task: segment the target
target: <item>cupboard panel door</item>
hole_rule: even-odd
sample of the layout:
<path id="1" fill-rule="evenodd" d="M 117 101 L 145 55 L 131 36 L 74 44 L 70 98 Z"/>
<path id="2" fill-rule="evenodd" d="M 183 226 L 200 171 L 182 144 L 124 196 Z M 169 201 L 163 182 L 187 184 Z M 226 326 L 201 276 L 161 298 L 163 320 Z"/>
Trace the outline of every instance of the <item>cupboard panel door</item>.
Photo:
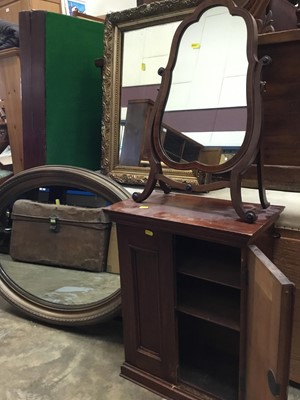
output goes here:
<path id="1" fill-rule="evenodd" d="M 289 365 L 294 294 L 294 286 L 276 267 L 256 246 L 250 245 L 249 249 L 248 264 L 248 288 L 246 356 L 246 400 L 286 400 L 289 371 Z"/>
<path id="2" fill-rule="evenodd" d="M 174 293 L 174 274 L 172 266 L 172 235 L 149 230 L 145 228 L 137 228 L 118 225 L 119 254 L 123 254 L 120 261 L 122 304 L 127 304 L 123 309 L 123 324 L 125 343 L 125 362 L 171 382 L 175 382 L 177 378 L 177 372 L 178 358 L 176 348 L 176 341 Z"/>

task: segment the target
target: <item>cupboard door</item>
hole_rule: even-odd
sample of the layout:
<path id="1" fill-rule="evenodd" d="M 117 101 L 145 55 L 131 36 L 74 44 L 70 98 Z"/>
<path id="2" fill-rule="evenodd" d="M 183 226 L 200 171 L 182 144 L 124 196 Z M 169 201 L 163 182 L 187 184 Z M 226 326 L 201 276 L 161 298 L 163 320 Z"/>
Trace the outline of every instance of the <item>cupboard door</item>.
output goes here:
<path id="1" fill-rule="evenodd" d="M 147 227 L 131 227 L 118 224 L 117 227 L 120 258 L 121 288 L 124 336 L 125 344 L 125 359 L 127 363 L 168 381 L 172 383 L 176 382 L 177 374 L 178 357 L 176 347 L 175 306 L 173 258 L 172 235 L 147 229 Z"/>
<path id="2" fill-rule="evenodd" d="M 248 284 L 246 346 L 246 400 L 286 400 L 289 371 L 289 366 L 294 293 L 294 286 L 275 266 L 256 246 L 250 245 L 249 249 L 248 264 Z"/>

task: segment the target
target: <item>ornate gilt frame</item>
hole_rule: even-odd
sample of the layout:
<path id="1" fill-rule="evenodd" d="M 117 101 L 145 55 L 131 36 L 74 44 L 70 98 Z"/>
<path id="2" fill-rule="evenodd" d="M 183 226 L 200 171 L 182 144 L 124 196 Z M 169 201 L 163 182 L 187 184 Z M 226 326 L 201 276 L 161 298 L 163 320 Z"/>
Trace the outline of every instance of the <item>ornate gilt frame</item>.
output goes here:
<path id="1" fill-rule="evenodd" d="M 101 171 L 120 183 L 131 185 L 144 185 L 147 180 L 150 168 L 122 166 L 118 164 L 119 134 L 120 116 L 119 118 L 121 85 L 121 61 L 122 41 L 123 33 L 135 29 L 181 20 L 187 15 L 193 12 L 194 9 L 202 0 L 166 0 L 159 2 L 155 2 L 138 7 L 119 12 L 115 12 L 107 15 L 105 24 L 104 45 L 103 94 L 102 142 L 101 155 Z M 197 179 L 191 172 L 185 171 L 182 172 L 166 168 L 165 174 L 180 182 L 196 183 Z"/>
<path id="2" fill-rule="evenodd" d="M 149 172 L 149 168 L 143 167 L 135 167 L 118 165 L 119 134 L 120 118 L 119 114 L 120 106 L 121 82 L 121 72 L 122 62 L 121 58 L 123 33 L 131 30 L 180 20 L 192 12 L 202 0 L 165 0 L 159 2 L 157 1 L 134 8 L 108 14 L 105 21 L 104 44 L 103 94 L 103 105 L 101 159 L 101 170 L 104 174 L 108 175 L 121 184 L 134 185 L 144 185 L 147 180 Z M 166 175 L 179 182 L 186 183 L 197 183 L 199 180 L 198 172 L 182 171 L 166 168 L 164 171 Z M 253 14 L 255 18 L 260 18 L 260 14 L 268 7 L 269 0 L 236 0 L 238 5 L 247 9 Z"/>

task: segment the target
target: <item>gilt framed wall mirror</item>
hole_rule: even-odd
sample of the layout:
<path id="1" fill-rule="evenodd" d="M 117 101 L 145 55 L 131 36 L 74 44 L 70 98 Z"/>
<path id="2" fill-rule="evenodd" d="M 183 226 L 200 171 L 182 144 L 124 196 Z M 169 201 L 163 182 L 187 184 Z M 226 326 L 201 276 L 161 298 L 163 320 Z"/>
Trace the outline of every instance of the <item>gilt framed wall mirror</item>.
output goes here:
<path id="1" fill-rule="evenodd" d="M 102 140 L 101 170 L 120 183 L 130 185 L 145 184 L 149 171 L 149 165 L 145 152 L 144 141 L 147 129 L 147 120 L 151 112 L 160 84 L 161 78 L 158 73 L 158 69 L 166 65 L 174 32 L 181 21 L 194 10 L 201 0 L 167 0 L 143 5 L 139 7 L 109 14 L 106 19 L 105 34 L 105 49 L 104 54 L 105 60 L 103 74 L 103 107 Z M 165 172 L 179 180 L 196 181 L 194 175 L 185 171 L 183 175 L 178 171 L 168 168 Z M 130 132 L 132 125 L 141 132 L 137 140 Z M 140 119 L 136 121 L 131 121 L 129 116 L 140 114 Z"/>
<path id="2" fill-rule="evenodd" d="M 180 22 L 200 4 L 202 0 L 166 0 L 142 5 L 136 8 L 109 14 L 106 19 L 103 82 L 103 107 L 102 138 L 101 170 L 120 183 L 130 185 L 142 185 L 146 183 L 149 170 L 145 141 L 151 113 L 161 82 L 161 77 L 157 71 L 167 65 L 173 35 Z M 226 87 L 222 94 L 218 91 L 213 101 L 212 97 L 213 79 L 209 98 L 205 103 L 193 105 L 191 110 L 176 110 L 187 113 L 190 123 L 188 128 L 192 136 L 200 127 L 195 128 L 195 122 L 199 115 L 204 118 L 202 131 L 208 146 L 220 148 L 211 150 L 217 155 L 221 151 L 220 157 L 223 161 L 234 156 L 238 147 L 238 135 L 242 136 L 245 128 L 245 94 L 242 90 L 237 93 L 230 92 L 230 98 L 225 102 Z M 269 2 L 242 0 L 235 3 L 239 6 L 252 10 L 255 17 L 260 18 Z M 192 172 L 164 168 L 167 175 L 179 181 L 194 183 L 199 179 Z M 196 40 L 189 43 L 189 56 L 193 61 L 198 55 L 202 43 Z M 243 79 L 240 75 L 247 75 L 245 70 L 241 72 L 242 61 L 239 61 L 233 79 Z M 218 142 L 217 137 L 228 131 L 233 133 L 232 138 L 226 140 L 224 135 Z M 221 62 L 223 66 L 229 51 Z M 225 76 L 217 76 L 218 81 Z M 225 40 L 227 48 L 229 42 Z M 214 23 L 219 23 L 216 18 Z"/>

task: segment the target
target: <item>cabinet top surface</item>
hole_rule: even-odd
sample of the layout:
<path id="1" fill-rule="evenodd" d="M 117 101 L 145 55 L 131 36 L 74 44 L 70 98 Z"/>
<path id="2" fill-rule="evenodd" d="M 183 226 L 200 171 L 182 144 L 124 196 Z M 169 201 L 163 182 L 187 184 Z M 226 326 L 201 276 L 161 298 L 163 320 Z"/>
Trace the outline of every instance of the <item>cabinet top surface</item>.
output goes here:
<path id="1" fill-rule="evenodd" d="M 254 224 L 248 224 L 240 220 L 235 211 L 230 201 L 203 197 L 195 195 L 177 194 L 168 194 L 154 193 L 145 201 L 141 203 L 137 203 L 130 199 L 113 204 L 106 208 L 113 221 L 120 222 L 130 221 L 139 224 L 147 222 L 157 227 L 170 230 L 174 229 L 174 233 L 183 228 L 191 230 L 206 230 L 224 232 L 244 236 L 248 238 L 265 229 L 275 222 L 284 208 L 283 206 L 271 206 L 264 210 L 260 205 L 254 204 L 244 203 L 245 209 L 255 209 L 258 217 Z"/>

